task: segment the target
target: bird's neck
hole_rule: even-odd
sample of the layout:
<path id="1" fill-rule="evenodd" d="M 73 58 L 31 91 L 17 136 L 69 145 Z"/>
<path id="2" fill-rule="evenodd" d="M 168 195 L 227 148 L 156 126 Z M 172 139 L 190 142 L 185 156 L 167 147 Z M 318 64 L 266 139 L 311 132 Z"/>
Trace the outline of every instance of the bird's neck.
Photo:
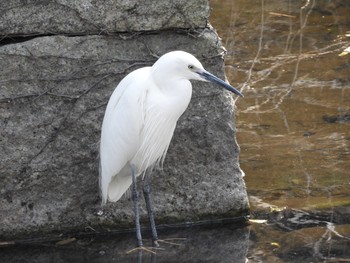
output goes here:
<path id="1" fill-rule="evenodd" d="M 192 94 L 192 86 L 190 81 L 186 79 L 178 79 L 172 78 L 166 79 L 167 81 L 163 81 L 156 82 L 152 86 L 155 88 L 149 94 L 152 98 L 158 105 L 162 105 L 160 110 L 164 111 L 168 116 L 177 120 L 187 108 L 191 98 Z"/>

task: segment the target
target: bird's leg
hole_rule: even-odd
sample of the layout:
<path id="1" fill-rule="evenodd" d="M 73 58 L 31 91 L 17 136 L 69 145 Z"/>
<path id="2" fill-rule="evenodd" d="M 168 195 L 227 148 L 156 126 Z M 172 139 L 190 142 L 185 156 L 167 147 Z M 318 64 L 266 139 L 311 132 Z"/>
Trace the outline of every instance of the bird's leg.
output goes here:
<path id="1" fill-rule="evenodd" d="M 138 247 L 142 247 L 143 245 L 141 232 L 140 219 L 139 200 L 139 195 L 137 189 L 136 174 L 135 167 L 132 166 L 131 168 L 132 176 L 132 197 L 134 205 L 135 221 L 136 233 L 137 245 Z"/>
<path id="2" fill-rule="evenodd" d="M 142 258 L 142 253 L 140 252 L 144 251 L 148 252 L 152 254 L 156 254 L 155 253 L 152 249 L 154 248 L 148 248 L 143 246 L 141 231 L 140 219 L 139 200 L 139 195 L 137 190 L 136 173 L 136 168 L 133 166 L 131 166 L 132 176 L 132 197 L 134 205 L 135 218 L 136 234 L 137 243 L 137 247 L 126 252 L 129 254 L 137 251 L 139 257 L 141 256 Z"/>
<path id="3" fill-rule="evenodd" d="M 159 246 L 158 241 L 158 236 L 156 228 L 152 203 L 151 196 L 150 176 L 149 174 L 145 174 L 143 181 L 143 192 L 145 200 L 147 210 L 151 228 L 152 234 L 153 245 L 157 247 Z"/>

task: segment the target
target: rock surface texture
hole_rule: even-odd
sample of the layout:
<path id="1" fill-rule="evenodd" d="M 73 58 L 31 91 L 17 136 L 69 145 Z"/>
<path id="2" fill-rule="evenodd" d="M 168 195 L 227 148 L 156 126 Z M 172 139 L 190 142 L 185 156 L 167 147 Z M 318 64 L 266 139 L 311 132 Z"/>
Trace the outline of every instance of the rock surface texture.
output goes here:
<path id="1" fill-rule="evenodd" d="M 209 9 L 207 1 L 161 1 L 156 7 L 149 1 L 110 1 L 29 1 L 24 5 L 21 1 L 11 0 L 0 4 L 0 33 L 3 37 L 0 46 L 0 237 L 19 235 L 40 231 L 66 231 L 83 229 L 87 226 L 104 229 L 131 226 L 133 221 L 132 201 L 127 197 L 101 208 L 98 190 L 98 147 L 102 120 L 107 101 L 120 80 L 128 73 L 137 68 L 153 64 L 160 55 L 172 50 L 185 50 L 195 55 L 203 64 L 206 69 L 223 78 L 223 64 L 221 43 L 214 31 L 205 27 Z M 193 82 L 194 92 L 190 106 L 179 122 L 162 170 L 157 170 L 152 178 L 157 223 L 183 222 L 246 215 L 249 206 L 241 171 L 238 162 L 239 149 L 235 139 L 234 105 L 230 93 L 207 83 Z M 146 212 L 143 206 L 142 220 L 147 220 Z M 124 31 L 140 31 L 130 33 Z"/>
<path id="2" fill-rule="evenodd" d="M 8 0 L 0 2 L 0 35 L 11 35 L 66 34 L 100 34 L 116 32 L 144 31 L 180 28 L 205 28 L 209 12 L 209 6 L 207 0 L 191 0 L 159 1 L 147 0 L 143 1 L 133 0 L 83 0 L 79 1 L 65 0 L 57 0 L 41 1 L 31 0 L 27 1 L 17 0 Z"/>

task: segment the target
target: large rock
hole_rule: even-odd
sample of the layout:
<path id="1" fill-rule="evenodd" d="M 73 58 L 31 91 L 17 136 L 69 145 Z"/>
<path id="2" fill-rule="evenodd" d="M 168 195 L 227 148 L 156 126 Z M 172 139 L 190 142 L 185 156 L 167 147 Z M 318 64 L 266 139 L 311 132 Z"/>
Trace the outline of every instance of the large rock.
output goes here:
<path id="1" fill-rule="evenodd" d="M 209 29 L 195 37 L 177 33 L 148 34 L 126 37 L 113 36 L 107 37 L 98 36 L 70 37 L 59 36 L 39 37 L 20 43 L 0 46 L 0 138 L 1 146 L 0 232 L 5 236 L 40 230 L 46 231 L 77 228 L 89 225 L 94 227 L 110 225 L 114 227 L 133 224 L 132 202 L 127 198 L 106 206 L 102 214 L 97 212 L 101 209 L 98 191 L 98 145 L 102 120 L 107 100 L 119 81 L 131 70 L 154 63 L 156 56 L 175 49 L 185 50 L 197 56 L 208 70 L 223 78 L 223 61 L 219 42 L 215 33 Z M 165 163 L 164 169 L 154 174 L 153 185 L 157 222 L 178 222 L 245 215 L 248 209 L 248 202 L 241 171 L 238 164 L 238 147 L 235 140 L 234 106 L 229 92 L 209 84 L 195 81 L 193 98 L 189 108 L 180 120 Z M 147 218 L 144 209 L 141 217 Z"/>
<path id="2" fill-rule="evenodd" d="M 87 225 L 95 228 L 108 226 L 116 228 L 133 224 L 132 202 L 127 198 L 101 208 L 98 193 L 98 144 L 103 113 L 109 97 L 120 80 L 129 72 L 137 68 L 153 64 L 157 57 L 171 50 L 185 50 L 197 56 L 208 70 L 224 78 L 221 43 L 212 29 L 205 28 L 209 14 L 208 0 L 191 0 L 161 1 L 144 1 L 98 0 L 70 1 L 66 0 L 36 1 L 9 0 L 0 2 L 0 37 L 0 64 L 0 157 L 1 161 L 0 178 L 0 232 L 3 237 L 37 231 L 56 231 L 82 228 Z M 180 120 L 163 169 L 154 173 L 153 184 L 157 223 L 183 222 L 246 215 L 248 208 L 248 202 L 242 175 L 238 162 L 239 149 L 235 139 L 234 105 L 230 93 L 206 83 L 194 83 L 194 94 L 189 109 Z M 142 219 L 146 220 L 146 212 L 142 209 Z"/>
<path id="3" fill-rule="evenodd" d="M 57 34 L 103 34 L 115 32 L 124 32 L 153 30 L 177 28 L 205 28 L 209 15 L 209 6 L 207 0 L 188 1 L 188 0 L 163 1 L 144 0 L 146 1 L 128 0 L 84 0 L 80 1 L 64 0 L 38 1 L 7 0 L 0 3 L 0 35 L 6 36 L 11 35 L 35 35 L 42 34 L 46 35 Z"/>

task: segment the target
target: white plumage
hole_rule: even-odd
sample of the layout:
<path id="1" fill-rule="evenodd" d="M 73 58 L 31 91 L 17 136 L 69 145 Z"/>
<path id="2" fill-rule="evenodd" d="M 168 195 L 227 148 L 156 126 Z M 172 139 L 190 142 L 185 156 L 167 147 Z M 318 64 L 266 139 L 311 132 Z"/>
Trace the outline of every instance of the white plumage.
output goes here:
<path id="1" fill-rule="evenodd" d="M 164 158 L 172 137 L 178 119 L 188 106 L 192 91 L 192 86 L 189 80 L 172 73 L 177 68 L 179 63 L 186 62 L 183 71 L 189 71 L 187 63 L 202 69 L 202 65 L 191 56 L 184 52 L 177 51 L 168 54 L 157 61 L 153 67 L 146 67 L 133 71 L 123 79 L 114 91 L 108 103 L 102 127 L 100 150 L 100 187 L 103 204 L 108 201 L 118 201 L 130 186 L 132 182 L 130 164 L 136 166 L 138 176 L 147 168 L 160 161 Z M 175 57 L 175 62 L 169 65 L 165 61 L 168 56 Z"/>
<path id="2" fill-rule="evenodd" d="M 216 82 L 236 94 L 241 95 L 237 90 L 205 70 L 200 62 L 191 54 L 181 51 L 173 51 L 164 55 L 151 67 L 146 67 L 133 71 L 124 78 L 115 89 L 107 105 L 102 127 L 100 147 L 100 189 L 103 203 L 110 201 L 118 201 L 130 186 L 132 182 L 131 171 L 131 164 L 136 170 L 138 176 L 149 167 L 163 160 L 174 132 L 177 121 L 189 104 L 192 92 L 192 86 L 189 80 L 191 79 Z"/>
<path id="3" fill-rule="evenodd" d="M 127 75 L 119 84 L 112 94 L 107 106 L 102 126 L 100 146 L 100 189 L 103 205 L 108 201 L 117 202 L 133 183 L 133 195 L 137 243 L 138 248 L 143 246 L 141 234 L 138 192 L 136 186 L 136 177 L 143 173 L 146 169 L 164 160 L 178 120 L 186 109 L 190 101 L 192 93 L 192 86 L 189 80 L 211 81 L 238 95 L 243 96 L 240 92 L 225 82 L 205 70 L 200 62 L 191 54 L 181 51 L 173 51 L 164 55 L 151 67 L 147 67 L 136 70 Z M 153 243 L 157 246 L 158 239 L 150 196 L 150 189 L 147 179 L 143 187 L 147 210 L 151 226 Z"/>

